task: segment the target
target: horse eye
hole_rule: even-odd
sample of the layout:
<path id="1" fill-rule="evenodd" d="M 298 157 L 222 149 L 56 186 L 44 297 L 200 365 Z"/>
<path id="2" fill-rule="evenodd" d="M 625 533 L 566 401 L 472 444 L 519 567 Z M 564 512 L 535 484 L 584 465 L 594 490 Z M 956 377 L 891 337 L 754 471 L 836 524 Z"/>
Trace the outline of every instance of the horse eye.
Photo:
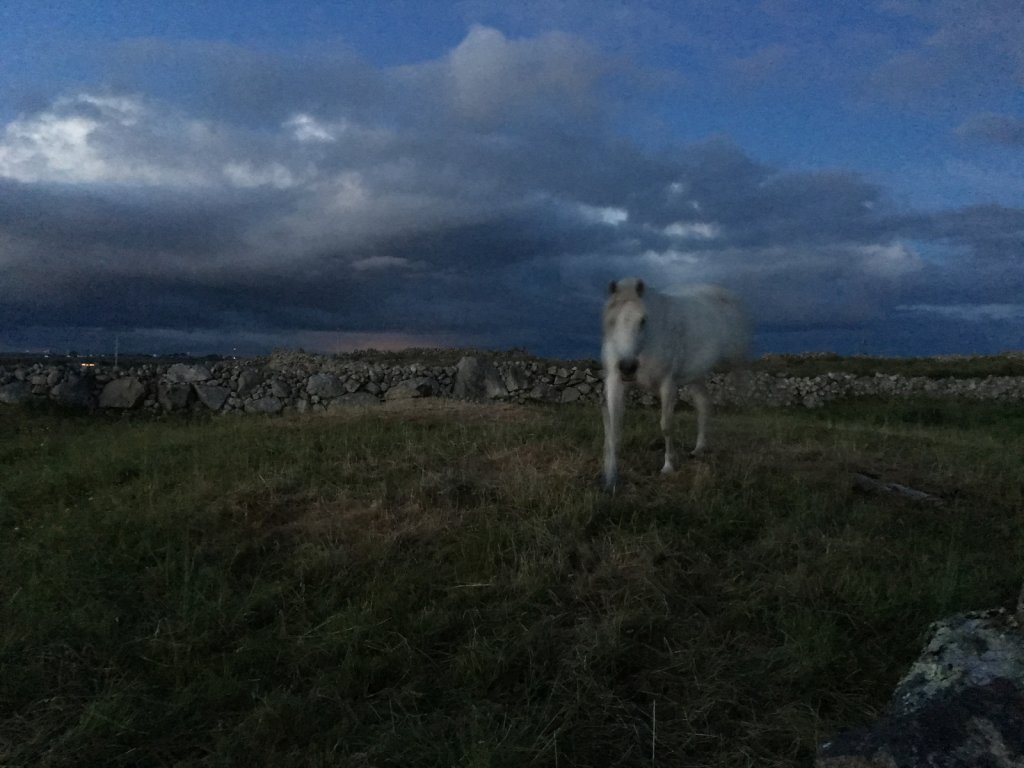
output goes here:
<path id="1" fill-rule="evenodd" d="M 647 319 L 648 318 L 644 317 L 640 319 L 640 328 L 645 328 L 645 327 L 647 323 Z"/>

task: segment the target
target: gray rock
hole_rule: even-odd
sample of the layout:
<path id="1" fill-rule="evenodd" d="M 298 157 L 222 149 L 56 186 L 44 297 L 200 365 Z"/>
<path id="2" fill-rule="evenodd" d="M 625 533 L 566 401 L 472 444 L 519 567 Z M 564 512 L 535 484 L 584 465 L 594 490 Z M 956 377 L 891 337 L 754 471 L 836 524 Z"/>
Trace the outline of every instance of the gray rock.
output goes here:
<path id="1" fill-rule="evenodd" d="M 282 399 L 288 399 L 291 395 L 291 388 L 286 382 L 278 378 L 276 378 L 271 381 L 271 394 L 275 397 Z"/>
<path id="2" fill-rule="evenodd" d="M 957 615 L 932 625 L 926 648 L 897 687 L 885 715 L 867 727 L 844 733 L 821 746 L 816 763 L 817 768 L 972 768 L 979 766 L 1024 766 L 1024 633 L 1015 617 L 1003 609 Z"/>
<path id="3" fill-rule="evenodd" d="M 456 368 L 453 389 L 453 395 L 458 398 L 473 399 L 490 399 L 508 396 L 508 391 L 502 378 L 496 367 L 488 360 L 475 357 L 466 356 L 461 358 Z"/>
<path id="4" fill-rule="evenodd" d="M 381 401 L 378 397 L 368 392 L 354 392 L 342 396 L 332 401 L 329 409 L 374 406 L 379 405 Z"/>
<path id="5" fill-rule="evenodd" d="M 238 375 L 237 390 L 238 395 L 243 397 L 251 393 L 263 380 L 263 373 L 257 369 L 251 368 L 246 368 Z"/>
<path id="6" fill-rule="evenodd" d="M 528 394 L 529 399 L 550 402 L 557 402 L 560 397 L 559 391 L 549 384 L 543 383 L 538 383 L 532 388 Z"/>
<path id="7" fill-rule="evenodd" d="M 186 409 L 192 397 L 192 385 L 185 383 L 176 383 L 164 380 L 162 380 L 158 383 L 157 394 L 157 399 L 159 403 L 164 409 L 170 411 Z"/>
<path id="8" fill-rule="evenodd" d="M 385 395 L 385 399 L 390 401 L 397 400 L 432 396 L 437 390 L 437 383 L 432 379 L 428 377 L 418 377 L 396 383 L 394 386 L 390 387 Z"/>
<path id="9" fill-rule="evenodd" d="M 245 407 L 246 413 L 259 413 L 276 414 L 281 412 L 284 406 L 283 402 L 277 397 L 269 396 L 246 402 Z"/>
<path id="10" fill-rule="evenodd" d="M 94 404 L 91 381 L 87 378 L 72 377 L 50 389 L 50 397 L 62 405 L 80 408 L 90 408 Z"/>
<path id="11" fill-rule="evenodd" d="M 137 407 L 146 397 L 146 387 L 139 379 L 133 376 L 129 376 L 112 380 L 105 385 L 100 393 L 99 404 L 100 408 L 132 409 Z"/>
<path id="12" fill-rule="evenodd" d="M 341 381 L 335 376 L 331 374 L 315 374 L 310 376 L 306 386 L 306 392 L 311 395 L 315 395 L 321 398 L 332 398 L 337 397 L 345 393 L 344 387 Z"/>
<path id="13" fill-rule="evenodd" d="M 504 384 L 508 392 L 513 392 L 532 388 L 532 381 L 529 375 L 522 367 L 512 365 L 508 368 L 503 377 Z"/>
<path id="14" fill-rule="evenodd" d="M 32 388 L 30 384 L 24 381 L 15 381 L 0 387 L 0 404 L 18 404 L 26 402 L 32 399 Z"/>
<path id="15" fill-rule="evenodd" d="M 212 378 L 211 372 L 205 365 L 197 364 L 193 365 L 182 363 L 177 363 L 170 366 L 165 374 L 165 378 L 169 381 L 176 383 L 186 383 L 205 382 Z"/>
<path id="16" fill-rule="evenodd" d="M 574 387 L 568 387 L 562 391 L 561 395 L 560 402 L 565 403 L 576 402 L 581 398 L 581 394 L 580 390 Z"/>
<path id="17" fill-rule="evenodd" d="M 228 389 L 222 386 L 194 383 L 192 386 L 200 402 L 211 410 L 218 411 L 223 407 L 230 393 Z"/>

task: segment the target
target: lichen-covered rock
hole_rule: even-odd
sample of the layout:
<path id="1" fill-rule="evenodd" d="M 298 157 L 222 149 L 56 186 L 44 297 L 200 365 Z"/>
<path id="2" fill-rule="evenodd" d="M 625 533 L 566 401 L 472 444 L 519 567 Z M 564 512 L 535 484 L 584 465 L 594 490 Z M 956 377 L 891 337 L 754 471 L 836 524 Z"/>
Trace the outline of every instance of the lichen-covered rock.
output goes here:
<path id="1" fill-rule="evenodd" d="M 867 727 L 841 734 L 820 748 L 816 768 L 975 768 L 981 766 L 1016 768 L 1024 765 L 1024 633 L 1017 618 L 1002 609 L 957 615 L 932 625 L 926 648 L 897 687 L 885 716 Z"/>

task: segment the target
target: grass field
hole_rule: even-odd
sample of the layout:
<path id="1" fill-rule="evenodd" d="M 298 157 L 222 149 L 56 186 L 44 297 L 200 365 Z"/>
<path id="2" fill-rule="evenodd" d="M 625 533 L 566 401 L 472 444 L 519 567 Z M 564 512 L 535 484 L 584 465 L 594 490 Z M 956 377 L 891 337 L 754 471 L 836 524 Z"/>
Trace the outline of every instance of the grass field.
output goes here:
<path id="1" fill-rule="evenodd" d="M 712 455 L 661 478 L 654 410 L 629 412 L 623 450 L 624 488 L 611 499 L 598 492 L 600 417 L 594 408 L 421 403 L 398 407 L 287 418 L 122 419 L 0 407 L 0 766 L 92 766 L 808 766 L 819 739 L 874 716 L 914 657 L 928 623 L 950 612 L 1012 603 L 1020 586 L 1024 556 L 1024 408 L 951 402 L 838 404 L 814 411 L 752 411 L 721 414 L 712 425 Z M 857 493 L 850 476 L 861 469 L 939 495 L 940 506 Z M 679 434 L 692 441 L 693 414 L 681 411 Z"/>

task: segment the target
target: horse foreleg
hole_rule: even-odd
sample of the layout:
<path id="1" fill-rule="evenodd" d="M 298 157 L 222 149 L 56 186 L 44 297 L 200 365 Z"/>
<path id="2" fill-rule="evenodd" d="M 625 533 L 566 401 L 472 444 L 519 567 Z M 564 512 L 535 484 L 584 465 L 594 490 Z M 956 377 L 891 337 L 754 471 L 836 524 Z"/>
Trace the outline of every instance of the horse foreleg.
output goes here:
<path id="1" fill-rule="evenodd" d="M 624 407 L 624 386 L 618 374 L 612 370 L 607 373 L 604 387 L 605 391 L 603 414 L 604 420 L 604 488 L 608 491 L 614 490 L 618 482 L 617 461 L 617 450 L 620 438 Z"/>
<path id="2" fill-rule="evenodd" d="M 703 381 L 689 385 L 697 415 L 697 439 L 695 447 L 691 455 L 696 456 L 704 452 L 706 448 L 707 427 L 711 406 L 709 396 Z"/>
<path id="3" fill-rule="evenodd" d="M 677 393 L 677 387 L 673 378 L 667 378 L 661 382 L 659 394 L 661 403 L 661 414 L 660 425 L 665 444 L 664 463 L 661 472 L 666 475 L 674 470 L 671 434 L 671 427 Z"/>

